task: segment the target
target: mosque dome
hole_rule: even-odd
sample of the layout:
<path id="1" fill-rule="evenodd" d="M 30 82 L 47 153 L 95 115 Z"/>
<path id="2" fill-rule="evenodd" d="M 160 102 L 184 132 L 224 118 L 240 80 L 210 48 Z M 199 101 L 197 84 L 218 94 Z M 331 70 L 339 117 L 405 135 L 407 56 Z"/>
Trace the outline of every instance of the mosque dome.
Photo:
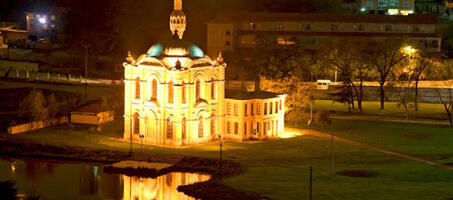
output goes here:
<path id="1" fill-rule="evenodd" d="M 166 57 L 184 57 L 188 58 L 195 59 L 203 58 L 205 55 L 201 48 L 189 41 L 181 39 L 174 38 L 172 39 L 160 42 L 155 44 L 148 50 L 147 55 L 149 57 L 161 58 Z"/>

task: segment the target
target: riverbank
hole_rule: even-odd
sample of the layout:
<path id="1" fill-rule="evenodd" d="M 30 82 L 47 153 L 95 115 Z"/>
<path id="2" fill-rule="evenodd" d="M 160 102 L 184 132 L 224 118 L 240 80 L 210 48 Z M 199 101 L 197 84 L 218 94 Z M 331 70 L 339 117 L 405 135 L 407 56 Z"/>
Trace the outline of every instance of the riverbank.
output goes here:
<path id="1" fill-rule="evenodd" d="M 0 138 L 0 155 L 14 157 L 25 157 L 62 160 L 93 163 L 111 164 L 117 162 L 127 160 L 168 163 L 174 165 L 164 172 L 166 173 L 175 172 L 179 172 L 202 173 L 211 175 L 211 179 L 206 182 L 191 184 L 193 185 L 180 186 L 178 190 L 197 199 L 236 199 L 243 200 L 266 199 L 266 198 L 256 194 L 251 194 L 236 190 L 221 183 L 220 173 L 219 169 L 220 161 L 216 159 L 194 157 L 173 155 L 153 155 L 141 153 L 134 153 L 131 155 L 127 152 L 93 149 L 69 146 L 46 145 L 26 140 L 12 140 Z M 222 163 L 222 177 L 230 177 L 238 175 L 244 172 L 243 167 L 238 163 L 225 159 Z M 126 169 L 122 171 L 109 170 L 107 168 L 106 172 L 118 173 L 135 176 L 146 177 L 154 177 L 157 175 L 145 170 L 140 170 Z"/>

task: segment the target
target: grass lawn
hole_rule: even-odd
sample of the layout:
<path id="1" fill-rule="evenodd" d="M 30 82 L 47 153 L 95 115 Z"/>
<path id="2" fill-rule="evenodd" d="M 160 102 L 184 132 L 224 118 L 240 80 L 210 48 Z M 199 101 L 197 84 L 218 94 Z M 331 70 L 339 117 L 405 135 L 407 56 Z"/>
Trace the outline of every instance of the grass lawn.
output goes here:
<path id="1" fill-rule="evenodd" d="M 342 199 L 355 200 L 372 199 L 383 200 L 406 199 L 443 200 L 447 198 L 453 198 L 453 171 L 395 157 L 343 143 L 336 143 L 335 147 L 336 157 L 336 171 L 360 169 L 380 173 L 376 178 L 352 178 L 340 176 L 329 176 L 330 160 L 329 140 L 310 136 L 300 136 L 294 138 L 270 141 L 257 144 L 245 144 L 226 142 L 224 148 L 224 157 L 240 163 L 246 167 L 246 172 L 238 176 L 225 179 L 224 183 L 237 189 L 260 194 L 275 199 L 308 199 L 308 173 L 310 165 L 314 167 L 313 182 L 314 199 L 323 200 Z M 72 132 L 63 126 L 41 130 L 25 134 L 13 136 L 3 136 L 18 139 L 29 139 L 52 144 L 67 144 L 93 148 L 111 149 L 127 151 L 130 143 L 111 140 L 105 136 L 121 137 L 122 131 L 122 120 L 107 124 L 103 136 L 87 133 L 88 126 L 77 126 Z M 145 152 L 159 154 L 176 154 L 214 158 L 218 157 L 218 144 L 208 144 L 206 145 L 198 145 L 187 148 L 175 149 L 145 145 Z M 362 129 L 373 130 L 378 134 L 384 134 L 389 130 L 381 128 L 389 124 L 378 122 L 361 125 Z M 434 128 L 423 125 L 411 124 L 401 129 L 412 133 L 420 130 Z M 453 140 L 446 140 L 447 136 L 443 136 L 443 140 L 432 140 L 432 146 L 439 146 L 439 151 L 447 148 L 442 141 L 453 144 Z M 406 148 L 410 149 L 411 144 L 421 149 L 426 146 L 420 146 L 416 143 L 408 143 Z M 134 148 L 140 149 L 140 145 L 135 143 Z M 338 126 L 339 121 L 335 120 L 333 125 Z M 360 122 L 350 122 L 351 125 Z"/>
<path id="2" fill-rule="evenodd" d="M 384 111 L 380 109 L 380 102 L 376 101 L 364 101 L 362 107 L 363 105 L 363 113 L 359 113 L 358 111 L 352 111 L 352 114 L 357 115 L 368 115 L 383 116 L 405 118 L 405 113 L 404 109 L 397 107 L 397 102 L 386 102 Z M 409 111 L 409 119 L 438 119 L 442 120 L 447 119 L 447 115 L 446 115 L 442 104 L 419 103 L 419 111 L 412 110 Z M 347 104 L 343 104 L 329 100 L 315 100 L 314 111 L 334 111 L 336 114 L 349 115 Z M 356 104 L 357 107 L 357 101 Z"/>
<path id="3" fill-rule="evenodd" d="M 394 151 L 408 154 L 443 163 L 453 163 L 453 128 L 448 126 L 440 125 L 431 125 L 404 123 L 384 122 L 353 120 L 334 119 L 330 127 L 325 128 L 325 132 L 333 133 L 338 136 L 348 139 L 381 147 Z"/>

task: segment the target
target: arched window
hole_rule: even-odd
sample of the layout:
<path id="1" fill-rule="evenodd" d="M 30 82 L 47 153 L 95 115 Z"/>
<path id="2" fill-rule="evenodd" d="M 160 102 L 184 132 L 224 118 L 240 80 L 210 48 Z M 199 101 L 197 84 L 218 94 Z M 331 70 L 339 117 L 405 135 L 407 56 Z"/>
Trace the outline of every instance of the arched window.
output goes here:
<path id="1" fill-rule="evenodd" d="M 185 140 L 186 138 L 187 122 L 186 118 L 183 118 L 182 121 L 182 139 Z"/>
<path id="2" fill-rule="evenodd" d="M 196 83 L 196 100 L 198 101 L 200 98 L 201 87 L 201 83 L 200 80 L 197 80 Z"/>
<path id="3" fill-rule="evenodd" d="M 173 139 L 173 123 L 171 119 L 172 118 L 167 118 L 166 123 L 166 138 L 169 139 Z"/>
<path id="4" fill-rule="evenodd" d="M 186 91 L 186 87 L 185 83 L 183 83 L 182 88 L 182 102 L 183 104 L 187 103 Z"/>
<path id="5" fill-rule="evenodd" d="M 140 99 L 140 79 L 138 76 L 135 81 L 135 99 Z"/>
<path id="6" fill-rule="evenodd" d="M 138 134 L 136 135 L 140 134 L 140 123 L 139 114 L 137 113 L 135 113 L 133 117 L 133 134 Z"/>
<path id="7" fill-rule="evenodd" d="M 213 79 L 211 90 L 211 99 L 215 100 L 216 98 L 216 93 L 215 92 L 216 88 L 216 84 L 214 80 Z"/>
<path id="8" fill-rule="evenodd" d="M 172 104 L 174 101 L 174 92 L 173 83 L 171 80 L 168 85 L 168 103 Z"/>
<path id="9" fill-rule="evenodd" d="M 150 87 L 152 87 L 151 96 L 151 100 L 156 100 L 157 98 L 157 81 L 155 78 L 152 82 L 152 86 Z"/>
<path id="10" fill-rule="evenodd" d="M 204 127 L 203 118 L 202 116 L 199 117 L 198 132 L 198 137 L 201 138 L 203 137 L 203 132 L 204 128 L 203 125 Z"/>
<path id="11" fill-rule="evenodd" d="M 211 128 L 210 133 L 211 131 L 211 136 L 215 136 L 216 128 L 216 121 L 215 121 L 216 119 L 215 114 L 212 114 L 211 119 Z"/>

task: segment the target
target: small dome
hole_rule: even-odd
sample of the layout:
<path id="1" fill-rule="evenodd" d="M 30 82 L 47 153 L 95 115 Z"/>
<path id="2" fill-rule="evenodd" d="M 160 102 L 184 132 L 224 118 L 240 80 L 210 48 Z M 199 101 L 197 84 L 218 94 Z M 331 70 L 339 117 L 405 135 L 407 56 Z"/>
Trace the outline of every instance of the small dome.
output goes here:
<path id="1" fill-rule="evenodd" d="M 162 57 L 190 57 L 191 59 L 195 59 L 202 58 L 205 56 L 203 51 L 197 46 L 189 41 L 177 39 L 171 39 L 166 41 L 155 44 L 148 50 L 147 55 L 149 57 L 161 58 Z"/>

